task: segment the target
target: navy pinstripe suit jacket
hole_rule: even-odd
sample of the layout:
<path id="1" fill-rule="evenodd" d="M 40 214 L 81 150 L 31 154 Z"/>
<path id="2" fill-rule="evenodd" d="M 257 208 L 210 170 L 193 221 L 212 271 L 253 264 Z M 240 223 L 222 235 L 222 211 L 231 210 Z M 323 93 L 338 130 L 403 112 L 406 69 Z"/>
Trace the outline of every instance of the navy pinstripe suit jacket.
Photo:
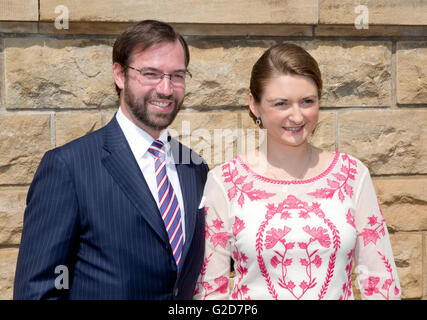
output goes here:
<path id="1" fill-rule="evenodd" d="M 201 158 L 175 140 L 170 140 L 184 200 L 186 237 L 180 269 L 178 274 L 165 228 L 155 201 L 147 185 L 123 133 L 114 117 L 112 121 L 100 130 L 47 152 L 42 159 L 29 190 L 14 285 L 14 299 L 191 299 L 197 278 L 202 266 L 204 250 L 204 209 L 198 209 L 202 196 L 208 168 Z M 56 289 L 55 279 L 66 273 L 55 273 L 56 266 L 67 266 L 69 275 L 69 289 Z"/>

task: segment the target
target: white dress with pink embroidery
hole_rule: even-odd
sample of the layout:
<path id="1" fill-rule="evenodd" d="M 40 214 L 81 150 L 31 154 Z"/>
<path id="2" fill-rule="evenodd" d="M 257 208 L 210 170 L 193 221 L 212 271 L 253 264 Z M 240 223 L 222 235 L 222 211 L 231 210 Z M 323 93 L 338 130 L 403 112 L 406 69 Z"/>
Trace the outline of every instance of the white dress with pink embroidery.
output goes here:
<path id="1" fill-rule="evenodd" d="M 205 189 L 206 231 L 206 250 L 203 268 L 197 283 L 194 299 L 353 299 L 351 280 L 352 264 L 354 260 L 363 299 L 399 299 L 401 290 L 386 226 L 367 167 L 352 156 L 336 152 L 333 162 L 323 173 L 309 180 L 289 181 L 273 180 L 256 174 L 238 157 L 210 171 Z M 233 288 L 229 293 L 230 258 L 233 258 L 235 273 Z"/>

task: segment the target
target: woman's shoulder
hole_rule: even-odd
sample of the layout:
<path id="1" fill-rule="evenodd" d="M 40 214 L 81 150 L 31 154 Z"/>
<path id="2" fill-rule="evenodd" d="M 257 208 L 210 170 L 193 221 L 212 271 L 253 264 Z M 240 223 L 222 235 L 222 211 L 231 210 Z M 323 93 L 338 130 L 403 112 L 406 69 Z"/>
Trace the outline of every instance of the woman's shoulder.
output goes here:
<path id="1" fill-rule="evenodd" d="M 239 156 L 237 156 L 221 164 L 217 165 L 214 167 L 209 171 L 209 175 L 213 175 L 217 177 L 220 177 L 232 172 L 235 170 L 237 170 L 236 167 L 241 160 Z"/>
<path id="2" fill-rule="evenodd" d="M 356 166 L 356 167 L 364 170 L 368 170 L 367 164 L 366 166 L 365 163 L 357 157 L 353 155 L 343 152 L 338 151 L 338 152 L 340 156 L 341 160 L 349 164 L 349 165 Z"/>

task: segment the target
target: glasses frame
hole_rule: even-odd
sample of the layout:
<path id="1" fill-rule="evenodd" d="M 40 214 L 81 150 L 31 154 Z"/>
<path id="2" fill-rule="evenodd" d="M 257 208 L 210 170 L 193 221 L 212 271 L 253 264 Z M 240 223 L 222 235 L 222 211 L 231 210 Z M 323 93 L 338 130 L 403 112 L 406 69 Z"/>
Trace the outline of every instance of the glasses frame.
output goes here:
<path id="1" fill-rule="evenodd" d="M 176 85 L 176 84 L 172 79 L 173 74 L 168 74 L 154 68 L 153 73 L 155 69 L 157 73 L 162 74 L 157 83 L 156 84 L 160 83 L 165 76 L 167 77 L 172 84 Z M 128 65 L 123 65 L 124 67 L 132 69 L 136 71 L 144 78 L 143 71 L 144 71 L 151 68 L 146 68 L 138 69 Z M 186 70 L 185 69 L 185 74 L 189 76 L 190 79 L 192 79 L 192 75 L 190 71 Z M 184 80 L 184 84 L 185 86 L 186 79 L 185 77 Z"/>

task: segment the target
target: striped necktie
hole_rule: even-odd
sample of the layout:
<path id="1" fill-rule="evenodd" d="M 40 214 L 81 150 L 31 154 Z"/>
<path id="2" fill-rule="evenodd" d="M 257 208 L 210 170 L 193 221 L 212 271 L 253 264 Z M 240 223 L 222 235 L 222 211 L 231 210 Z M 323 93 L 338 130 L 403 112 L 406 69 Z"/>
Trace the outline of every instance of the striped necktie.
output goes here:
<path id="1" fill-rule="evenodd" d="M 182 252 L 183 240 L 181 213 L 178 201 L 172 186 L 167 176 L 166 169 L 165 153 L 162 149 L 164 143 L 159 140 L 155 140 L 148 150 L 155 158 L 155 172 L 157 184 L 159 201 L 160 212 L 167 232 L 174 257 L 178 268 L 180 261 Z"/>

